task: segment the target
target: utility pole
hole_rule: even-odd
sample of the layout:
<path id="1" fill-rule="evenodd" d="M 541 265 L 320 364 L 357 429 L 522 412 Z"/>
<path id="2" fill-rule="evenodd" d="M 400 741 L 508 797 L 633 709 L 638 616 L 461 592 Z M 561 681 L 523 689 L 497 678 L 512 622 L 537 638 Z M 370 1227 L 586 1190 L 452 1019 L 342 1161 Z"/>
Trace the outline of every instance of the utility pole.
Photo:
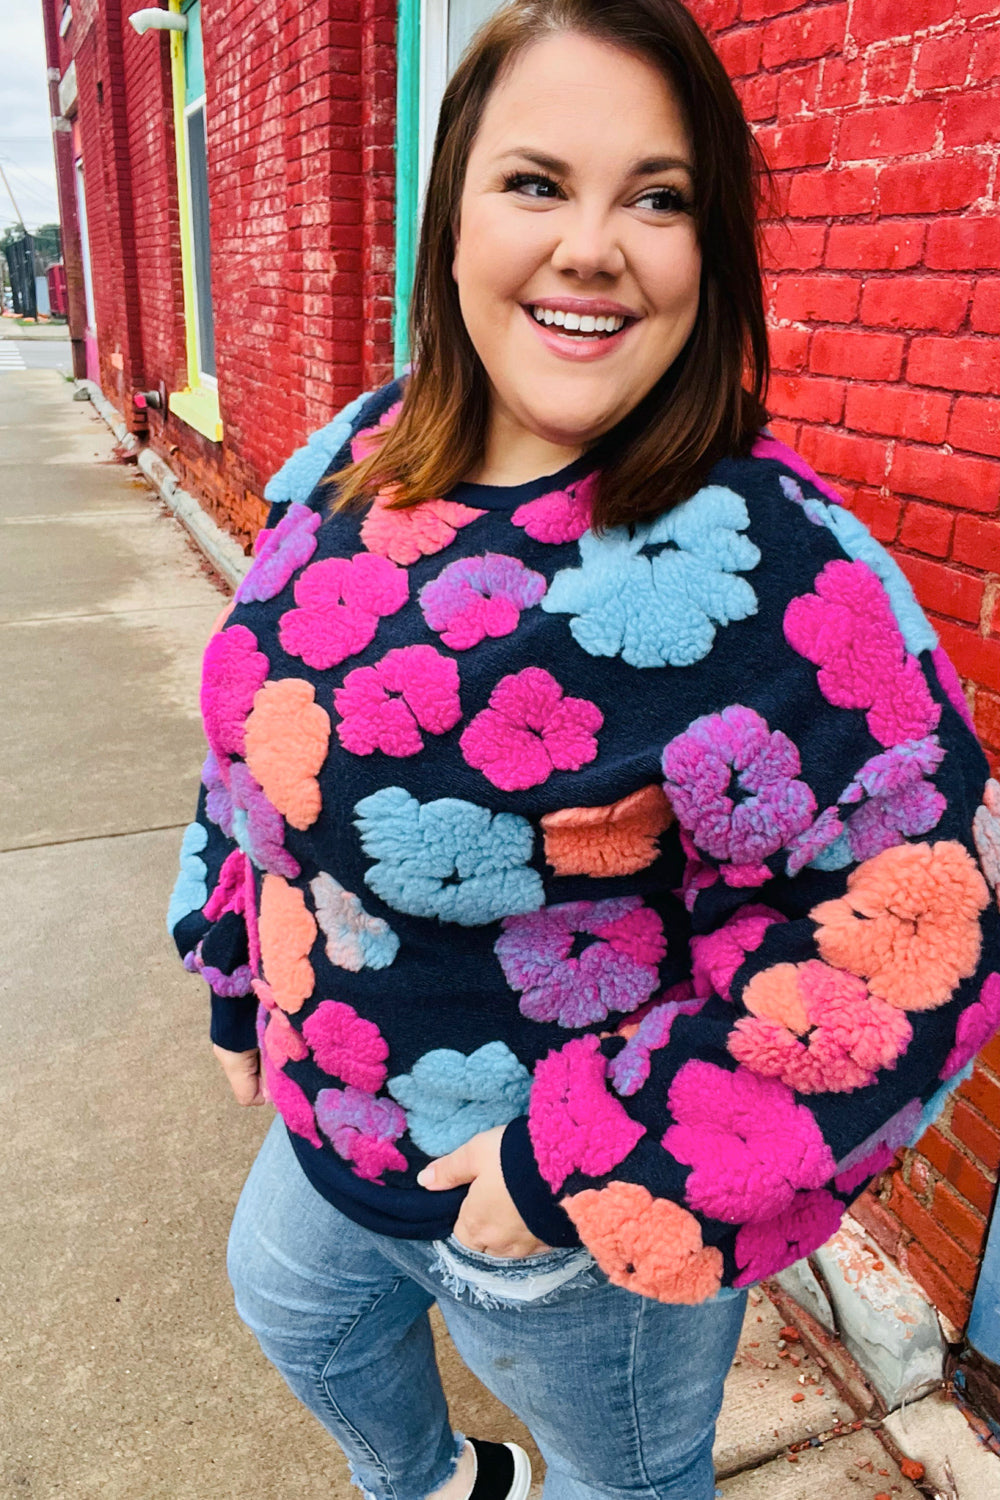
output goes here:
<path id="1" fill-rule="evenodd" d="M 0 178 L 2 178 L 6 190 L 14 209 L 16 217 L 23 231 L 27 235 L 27 230 L 2 165 L 0 163 Z"/>

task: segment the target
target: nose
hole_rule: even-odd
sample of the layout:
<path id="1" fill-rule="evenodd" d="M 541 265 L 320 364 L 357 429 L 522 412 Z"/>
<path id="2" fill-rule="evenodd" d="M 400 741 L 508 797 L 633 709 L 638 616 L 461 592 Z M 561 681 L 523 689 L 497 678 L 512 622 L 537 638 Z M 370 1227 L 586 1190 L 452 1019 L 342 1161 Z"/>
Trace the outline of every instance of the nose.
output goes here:
<path id="1" fill-rule="evenodd" d="M 589 208 L 581 204 L 566 207 L 570 210 L 560 216 L 560 238 L 552 253 L 552 266 L 558 271 L 574 275 L 581 280 L 589 280 L 596 277 L 617 278 L 624 271 L 626 263 L 624 251 L 619 241 L 613 216 L 596 207 Z"/>

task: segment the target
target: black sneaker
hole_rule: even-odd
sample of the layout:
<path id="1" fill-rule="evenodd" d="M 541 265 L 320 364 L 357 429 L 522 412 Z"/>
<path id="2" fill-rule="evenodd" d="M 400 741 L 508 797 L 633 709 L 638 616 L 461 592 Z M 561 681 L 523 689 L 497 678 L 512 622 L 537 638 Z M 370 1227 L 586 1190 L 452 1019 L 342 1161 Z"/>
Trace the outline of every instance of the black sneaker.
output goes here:
<path id="1" fill-rule="evenodd" d="M 495 1443 L 476 1438 L 468 1438 L 476 1459 L 476 1478 L 468 1500 L 526 1500 L 531 1486 L 532 1476 L 530 1461 L 526 1452 L 515 1442 Z"/>

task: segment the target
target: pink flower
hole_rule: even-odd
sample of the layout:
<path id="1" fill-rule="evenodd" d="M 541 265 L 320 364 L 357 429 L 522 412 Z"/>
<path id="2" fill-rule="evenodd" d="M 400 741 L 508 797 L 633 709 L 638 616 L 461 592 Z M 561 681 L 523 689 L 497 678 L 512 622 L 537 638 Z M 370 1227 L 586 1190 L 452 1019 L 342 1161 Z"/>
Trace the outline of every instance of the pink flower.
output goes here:
<path id="1" fill-rule="evenodd" d="M 263 1079 L 267 1093 L 289 1130 L 307 1140 L 318 1149 L 323 1145 L 317 1130 L 312 1108 L 305 1093 L 272 1059 L 263 1020 L 264 1012 L 258 1012 L 257 1028 Z"/>
<path id="2" fill-rule="evenodd" d="M 680 890 L 676 892 L 682 899 L 687 912 L 692 912 L 702 890 L 711 888 L 720 878 L 717 870 L 701 858 L 693 841 L 682 827 L 678 827 L 679 841 L 686 857 Z"/>
<path id="3" fill-rule="evenodd" d="M 872 1084 L 881 1069 L 892 1068 L 912 1039 L 912 1028 L 905 1013 L 870 995 L 863 980 L 815 960 L 799 964 L 780 963 L 753 976 L 743 990 L 742 1001 L 751 1014 L 738 1020 L 727 1044 L 731 1055 L 760 1075 L 777 1078 L 801 1094 L 849 1091 Z"/>
<path id="4" fill-rule="evenodd" d="M 597 474 L 592 474 L 570 485 L 563 491 L 555 491 L 519 506 L 511 516 L 512 524 L 523 528 L 528 536 L 540 542 L 558 544 L 577 540 L 589 529 L 593 501 L 597 486 Z"/>
<path id="5" fill-rule="evenodd" d="M 429 627 L 439 633 L 444 644 L 455 650 L 467 650 L 487 637 L 496 638 L 509 634 L 517 628 L 522 611 L 537 604 L 546 592 L 545 576 L 526 568 L 519 559 L 501 554 L 488 553 L 480 557 L 458 558 L 420 590 L 420 606 Z"/>
<path id="6" fill-rule="evenodd" d="M 307 1058 L 309 1049 L 299 1032 L 293 1028 L 286 1015 L 279 1008 L 269 1009 L 267 1024 L 263 1034 L 262 1048 L 276 1068 L 281 1068 L 289 1060 L 301 1061 Z"/>
<path id="7" fill-rule="evenodd" d="M 494 949 L 510 986 L 521 992 L 520 1011 L 536 1021 L 554 1021 L 563 1026 L 583 1026 L 602 1019 L 611 1011 L 632 1012 L 649 999 L 659 982 L 658 966 L 667 951 L 660 917 L 635 895 L 595 902 L 581 901 L 547 907 L 538 912 L 506 918 Z M 580 934 L 599 939 L 573 954 Z"/>
<path id="8" fill-rule="evenodd" d="M 942 647 L 938 646 L 930 653 L 939 683 L 951 705 L 963 720 L 969 729 L 975 731 L 974 721 L 962 688 L 960 679 L 953 664 Z"/>
<path id="9" fill-rule="evenodd" d="M 675 1122 L 663 1135 L 662 1145 L 679 1161 L 692 1167 L 684 1192 L 692 1209 L 728 1223 L 759 1222 L 781 1213 L 790 1206 L 798 1189 L 818 1188 L 828 1181 L 834 1170 L 833 1157 L 810 1110 L 796 1102 L 791 1090 L 776 1080 L 762 1078 L 742 1067 L 732 1072 L 695 1058 L 683 1065 L 672 1082 L 667 1100 Z"/>
<path id="10" fill-rule="evenodd" d="M 988 975 L 981 988 L 978 1001 L 969 1006 L 960 1016 L 956 1028 L 955 1043 L 948 1055 L 939 1074 L 940 1079 L 947 1079 L 967 1066 L 1000 1027 L 1000 973 L 995 972 Z"/>
<path id="11" fill-rule="evenodd" d="M 459 530 L 487 512 L 450 501 L 435 498 L 400 510 L 388 508 L 396 496 L 392 489 L 376 494 L 361 526 L 361 540 L 369 551 L 404 566 L 415 563 L 421 556 L 438 553 L 451 543 Z"/>
<path id="12" fill-rule="evenodd" d="M 285 650 L 318 670 L 326 670 L 368 646 L 375 636 L 380 618 L 397 612 L 408 599 L 408 579 L 406 573 L 384 558 L 362 552 L 351 558 L 331 558 L 313 564 L 298 577 L 294 590 L 297 607 L 284 613 L 279 622 L 279 640 Z"/>
<path id="13" fill-rule="evenodd" d="M 216 886 L 203 908 L 204 916 L 213 923 L 228 912 L 245 913 L 247 896 L 246 867 L 248 859 L 242 850 L 236 849 L 229 854 L 220 869 Z"/>
<path id="14" fill-rule="evenodd" d="M 824 1189 L 796 1193 L 790 1205 L 780 1213 L 765 1221 L 744 1224 L 736 1235 L 735 1254 L 737 1264 L 744 1269 L 734 1281 L 734 1286 L 745 1286 L 771 1276 L 821 1247 L 837 1231 L 844 1213 L 844 1204 Z"/>
<path id="15" fill-rule="evenodd" d="M 212 637 L 204 653 L 201 692 L 201 707 L 206 737 L 217 760 L 221 778 L 228 786 L 228 765 L 230 756 L 245 754 L 244 726 L 256 693 L 268 677 L 269 665 L 267 657 L 257 649 L 256 636 L 243 625 L 235 625 Z"/>
<path id="16" fill-rule="evenodd" d="M 818 687 L 829 702 L 840 707 L 866 710 L 868 728 L 878 742 L 889 747 L 927 735 L 937 726 L 941 710 L 931 696 L 918 660 L 907 652 L 888 597 L 879 579 L 864 562 L 837 560 L 827 563 L 816 580 L 815 592 L 792 599 L 785 613 L 784 632 L 791 647 L 818 666 Z"/>
<path id="17" fill-rule="evenodd" d="M 274 528 L 264 528 L 258 534 L 254 545 L 255 561 L 236 592 L 236 602 L 267 601 L 279 594 L 297 570 L 308 562 L 317 546 L 316 534 L 322 522 L 322 515 L 299 503 L 293 503 Z"/>
<path id="18" fill-rule="evenodd" d="M 374 666 L 357 668 L 348 673 L 334 695 L 334 705 L 343 718 L 336 731 L 344 749 L 363 756 L 378 750 L 395 757 L 416 755 L 425 745 L 419 729 L 435 734 L 444 734 L 461 719 L 458 666 L 454 659 L 443 656 L 429 645 L 421 644 L 391 650 Z"/>
<path id="19" fill-rule="evenodd" d="M 762 433 L 756 440 L 751 451 L 754 458 L 775 460 L 790 469 L 804 479 L 834 504 L 843 507 L 843 497 L 816 474 L 800 455 L 780 441 Z"/>
<path id="20" fill-rule="evenodd" d="M 603 725 L 603 713 L 589 700 L 563 696 L 563 688 L 549 672 L 535 666 L 502 678 L 491 694 L 488 707 L 475 716 L 459 740 L 466 760 L 504 791 L 522 790 L 545 782 L 553 770 L 574 771 L 597 758 L 596 733 Z"/>
<path id="21" fill-rule="evenodd" d="M 362 461 L 378 448 L 385 430 L 394 425 L 401 411 L 403 403 L 401 399 L 389 407 L 381 416 L 376 426 L 363 429 L 357 433 L 351 442 L 352 460 L 357 463 Z"/>
<path id="22" fill-rule="evenodd" d="M 593 1176 L 601 1176 L 626 1158 L 646 1131 L 605 1088 L 606 1060 L 599 1050 L 599 1038 L 591 1035 L 572 1040 L 558 1052 L 551 1052 L 536 1065 L 528 1112 L 529 1132 L 541 1175 L 555 1192 L 572 1172 L 579 1170 Z"/>
<path id="23" fill-rule="evenodd" d="M 325 1000 L 303 1023 L 302 1032 L 312 1051 L 316 1063 L 323 1072 L 359 1089 L 374 1093 L 385 1083 L 388 1046 L 375 1023 L 359 1016 L 352 1006 L 344 1002 Z"/>
<path id="24" fill-rule="evenodd" d="M 380 1181 L 385 1170 L 406 1171 L 408 1161 L 393 1143 L 406 1131 L 406 1115 L 393 1100 L 378 1098 L 349 1085 L 346 1089 L 323 1089 L 316 1097 L 316 1117 L 321 1128 L 341 1157 L 350 1163 L 355 1174 L 365 1180 Z"/>
<path id="25" fill-rule="evenodd" d="M 908 838 L 927 833 L 935 827 L 946 807 L 946 799 L 925 777 L 934 774 L 945 755 L 935 735 L 924 739 L 905 742 L 871 757 L 838 800 L 845 806 L 861 804 L 846 820 L 847 840 L 853 860 L 866 860 Z"/>
<path id="26" fill-rule="evenodd" d="M 759 947 L 769 926 L 788 921 L 785 916 L 763 904 L 752 904 L 737 910 L 716 932 L 691 938 L 692 972 L 696 994 L 703 997 L 717 994 L 727 1000 L 731 999 L 730 986 L 746 955 Z"/>
<path id="27" fill-rule="evenodd" d="M 771 875 L 764 861 L 809 826 L 817 805 L 809 787 L 797 778 L 800 768 L 799 752 L 784 733 L 770 730 L 765 720 L 751 708 L 734 705 L 717 714 L 700 717 L 667 745 L 663 753 L 665 789 L 680 822 L 690 832 L 696 846 L 720 862 L 724 880 L 735 887 L 763 884 Z"/>

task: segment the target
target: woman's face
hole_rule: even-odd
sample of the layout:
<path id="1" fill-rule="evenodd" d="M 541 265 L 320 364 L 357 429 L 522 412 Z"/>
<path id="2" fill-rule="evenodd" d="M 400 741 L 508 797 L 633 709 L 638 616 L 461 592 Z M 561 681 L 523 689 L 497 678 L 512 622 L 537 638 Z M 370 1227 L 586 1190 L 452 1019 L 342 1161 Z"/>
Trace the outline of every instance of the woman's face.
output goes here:
<path id="1" fill-rule="evenodd" d="M 563 32 L 534 44 L 519 56 L 490 96 L 469 158 L 461 203 L 454 268 L 464 322 L 493 389 L 489 444 L 536 441 L 579 453 L 636 406 L 675 360 L 692 331 L 698 310 L 701 257 L 693 216 L 693 152 L 679 104 L 662 75 L 643 59 L 582 35 Z"/>

